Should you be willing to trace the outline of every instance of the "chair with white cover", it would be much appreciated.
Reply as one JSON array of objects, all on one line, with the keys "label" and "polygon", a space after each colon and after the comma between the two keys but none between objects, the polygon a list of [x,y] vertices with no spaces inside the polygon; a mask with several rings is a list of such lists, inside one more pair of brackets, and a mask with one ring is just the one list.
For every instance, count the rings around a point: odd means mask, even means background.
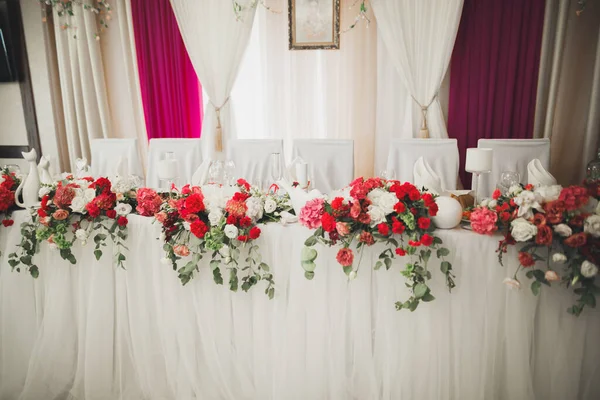
[{"label": "chair with white cover", "polygon": [[149,143],[148,162],[146,185],[151,188],[160,188],[160,181],[158,173],[158,168],[159,162],[165,158],[166,153],[172,152],[178,161],[179,174],[177,183],[180,185],[191,183],[192,177],[197,168],[202,164],[203,159],[200,139],[185,139],[181,138],[175,139],[164,139],[151,139]]},{"label": "chair with white cover", "polygon": [[334,139],[296,139],[293,143],[293,158],[299,157],[308,163],[308,175],[312,187],[319,190],[325,194],[349,185],[354,177],[354,143],[352,140]]},{"label": "chair with white cover", "polygon": [[120,139],[115,138],[111,139],[93,139],[90,144],[91,154],[91,173],[93,177],[122,175],[121,176],[135,175],[143,178],[143,166],[138,152],[137,139],[133,138],[128,138]]},{"label": "chair with white cover", "polygon": [[548,169],[550,164],[550,139],[478,139],[478,148],[489,148],[493,150],[492,172],[488,174],[481,174],[479,184],[479,197],[490,197],[492,194],[501,175],[505,171],[518,172],[520,176],[520,181],[524,184],[528,183],[528,164],[535,159],[540,159],[540,168]]},{"label": "chair with white cover", "polygon": [[441,185],[443,190],[455,190],[457,187],[459,164],[459,153],[456,139],[418,139],[395,139],[391,142],[388,156],[387,167],[388,171],[394,171],[397,179],[402,182],[408,182],[415,183],[414,174],[414,167],[416,162],[421,157],[441,179]]},{"label": "chair with white cover", "polygon": [[228,141],[227,150],[227,158],[235,163],[235,178],[243,178],[250,182],[255,183],[259,181],[265,184],[268,182],[272,183],[273,179],[271,175],[272,153],[279,153],[282,174],[284,170],[283,145],[283,140],[279,139],[233,139]]}]

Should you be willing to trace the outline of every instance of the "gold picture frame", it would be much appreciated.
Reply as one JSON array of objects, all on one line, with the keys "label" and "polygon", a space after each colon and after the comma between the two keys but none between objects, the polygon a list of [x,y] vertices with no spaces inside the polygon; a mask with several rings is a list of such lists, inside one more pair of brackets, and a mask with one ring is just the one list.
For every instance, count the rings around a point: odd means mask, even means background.
[{"label": "gold picture frame", "polygon": [[340,48],[340,0],[288,0],[289,50],[306,50],[317,49],[336,50]]}]

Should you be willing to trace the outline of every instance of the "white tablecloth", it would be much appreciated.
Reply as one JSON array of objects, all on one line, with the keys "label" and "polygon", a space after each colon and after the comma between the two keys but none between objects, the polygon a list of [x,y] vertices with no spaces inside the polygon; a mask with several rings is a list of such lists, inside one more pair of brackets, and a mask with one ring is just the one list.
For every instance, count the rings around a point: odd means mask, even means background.
[{"label": "white tablecloth", "polygon": [[[108,254],[98,263],[89,248],[74,247],[78,265],[72,266],[44,245],[36,258],[41,277],[34,281],[28,274],[11,272],[6,256],[20,240],[18,224],[27,216],[18,211],[14,228],[0,230],[1,267],[0,272],[0,399],[178,399],[420,399],[591,399],[600,397],[600,315],[590,308],[578,319],[565,312],[573,299],[563,288],[544,288],[540,297],[534,297],[529,290],[509,291],[501,282],[516,268],[515,254],[508,254],[505,268],[498,266],[495,250],[498,237],[483,237],[461,229],[437,232],[451,250],[450,259],[457,274],[457,287],[449,295],[440,274],[435,271],[432,286],[436,301],[421,305],[415,313],[394,310],[394,301],[407,298],[398,260],[390,271],[370,269],[381,249],[366,250],[357,279],[349,283],[335,259],[335,250],[320,249],[314,281],[305,280],[299,261],[302,244],[310,232],[299,225],[286,226],[272,224],[265,226],[259,243],[263,257],[271,266],[277,286],[275,300],[268,300],[259,286],[246,293],[231,293],[226,286],[215,286],[207,261],[199,277],[183,288],[171,267],[161,263],[162,245],[157,238],[161,229],[148,218],[130,216],[127,270],[114,269]],[[429,267],[438,270],[439,264],[434,260]]]}]

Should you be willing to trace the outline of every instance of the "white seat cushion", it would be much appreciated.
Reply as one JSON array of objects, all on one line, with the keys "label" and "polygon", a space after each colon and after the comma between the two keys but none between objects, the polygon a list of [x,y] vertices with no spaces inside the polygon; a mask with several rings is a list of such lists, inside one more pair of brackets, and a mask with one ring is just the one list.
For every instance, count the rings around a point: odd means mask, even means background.
[{"label": "white seat cushion", "polygon": [[255,183],[259,181],[266,185],[266,182],[272,183],[271,170],[271,155],[279,152],[282,174],[285,168],[283,154],[283,140],[275,140],[259,139],[255,140],[237,139],[233,139],[228,142],[227,149],[227,158],[235,163],[235,178],[243,178],[250,182]]},{"label": "white seat cushion", "polygon": [[489,148],[493,150],[492,172],[488,174],[481,174],[478,192],[480,198],[490,197],[496,187],[502,172],[507,171],[519,172],[521,183],[526,184],[528,181],[527,165],[534,159],[539,159],[543,168],[548,169],[550,164],[550,139],[480,139],[478,142],[478,148]]},{"label": "white seat cushion", "polygon": [[414,183],[414,164],[421,156],[440,178],[443,190],[455,190],[457,186],[459,163],[459,156],[457,143],[457,139],[393,139],[390,145],[387,167],[388,170],[394,171],[397,179],[402,182],[409,182]]},{"label": "white seat cushion", "polygon": [[91,172],[94,177],[121,175],[135,175],[143,178],[143,169],[137,146],[137,139],[95,139],[90,142],[91,154]]},{"label": "white seat cushion", "polygon": [[328,193],[335,190],[340,189],[350,184],[354,177],[354,149],[352,140],[314,139],[298,139],[293,141],[293,153],[294,157],[300,157],[308,163],[308,177],[311,182],[311,187],[319,190],[324,193]]},{"label": "white seat cushion", "polygon": [[146,182],[147,186],[153,188],[159,188],[160,182],[157,169],[159,163],[164,157],[166,152],[173,152],[175,157],[179,162],[179,170],[178,185],[182,185],[191,182],[192,176],[203,160],[201,148],[201,139],[151,139],[149,144],[148,163],[148,168]]}]

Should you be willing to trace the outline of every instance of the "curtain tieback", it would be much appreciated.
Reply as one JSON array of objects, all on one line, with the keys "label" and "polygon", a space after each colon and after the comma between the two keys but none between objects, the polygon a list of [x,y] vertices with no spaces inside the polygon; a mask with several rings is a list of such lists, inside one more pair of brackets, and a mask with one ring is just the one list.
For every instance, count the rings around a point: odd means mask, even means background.
[{"label": "curtain tieback", "polygon": [[437,97],[438,96],[438,92],[436,92],[429,103],[425,106],[420,103],[412,94],[411,98],[418,104],[421,109],[422,117],[422,124],[419,137],[424,138],[429,138],[429,133],[427,121],[427,113],[428,109]]},{"label": "curtain tieback", "polygon": [[229,95],[222,104],[218,107],[210,100],[210,104],[214,107],[217,119],[216,132],[215,151],[219,153],[223,151],[223,138],[221,121],[220,114],[221,109],[229,102],[230,98]]}]

